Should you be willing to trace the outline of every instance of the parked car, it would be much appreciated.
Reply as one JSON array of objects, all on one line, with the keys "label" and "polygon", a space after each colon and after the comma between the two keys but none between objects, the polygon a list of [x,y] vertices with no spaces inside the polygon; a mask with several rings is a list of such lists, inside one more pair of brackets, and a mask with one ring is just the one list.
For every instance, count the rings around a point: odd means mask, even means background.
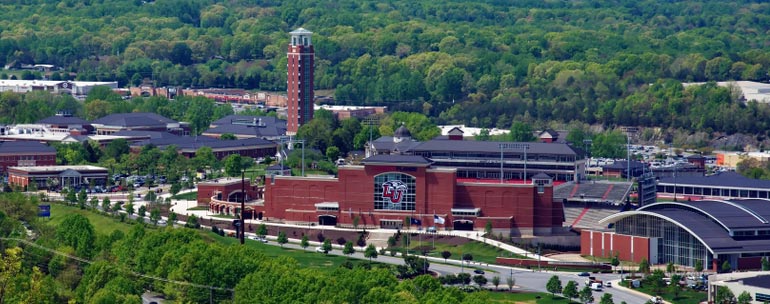
[{"label": "parked car", "polygon": [[477,274],[485,274],[485,272],[483,270],[479,269],[475,269],[473,272]]},{"label": "parked car", "polygon": [[589,276],[591,275],[587,272],[582,272],[577,274],[578,276],[585,277]]},{"label": "parked car", "polygon": [[321,253],[326,253],[326,251],[321,247],[317,247],[316,246],[315,251]]}]

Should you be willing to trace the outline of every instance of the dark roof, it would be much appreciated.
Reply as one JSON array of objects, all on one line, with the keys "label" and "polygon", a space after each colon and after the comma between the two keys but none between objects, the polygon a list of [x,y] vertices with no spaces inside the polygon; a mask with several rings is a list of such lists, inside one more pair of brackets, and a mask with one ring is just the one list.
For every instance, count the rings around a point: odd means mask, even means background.
[{"label": "dark roof", "polygon": [[756,287],[770,289],[770,275],[759,275],[754,277],[744,278],[740,280],[743,281],[743,285]]},{"label": "dark roof", "polygon": [[225,134],[229,133],[235,135],[247,136],[266,137],[274,137],[283,136],[286,134],[286,130],[285,126],[281,127],[272,126],[258,127],[243,125],[221,125],[211,128],[203,132],[205,134]]},{"label": "dark roof", "polygon": [[165,126],[170,123],[175,123],[176,121],[170,119],[154,113],[118,113],[108,115],[93,121],[92,124],[99,124],[109,126],[131,127],[150,126],[154,127],[157,126]]},{"label": "dark roof", "polygon": [[90,123],[82,118],[71,116],[65,116],[56,115],[48,117],[42,119],[37,122],[38,124],[59,125],[89,125]]},{"label": "dark roof", "polygon": [[46,145],[39,142],[29,141],[10,141],[6,142],[0,142],[0,153],[6,154],[37,153],[56,153],[55,148]]},{"label": "dark roof", "polygon": [[236,135],[246,136],[267,137],[277,137],[286,135],[286,121],[274,117],[264,116],[259,117],[255,116],[237,115],[229,115],[211,123],[210,128],[202,133],[213,134],[224,134],[228,133]]},{"label": "dark roof", "polygon": [[544,134],[548,134],[549,135],[553,138],[557,138],[559,137],[559,133],[556,131],[552,129],[546,129],[540,133],[540,135]]},{"label": "dark roof", "polygon": [[699,154],[695,154],[685,157],[688,159],[692,159],[694,160],[699,159],[697,160],[701,159],[705,159],[705,157]]},{"label": "dark roof", "polygon": [[145,137],[150,139],[167,138],[179,138],[180,136],[167,132],[161,131],[151,131],[129,130],[120,130],[110,135],[116,136],[131,137]]},{"label": "dark roof", "polygon": [[403,125],[400,126],[400,127],[395,130],[394,135],[396,137],[411,137],[411,134],[409,130]]},{"label": "dark roof", "polygon": [[770,188],[770,180],[763,180],[747,178],[735,172],[727,171],[708,176],[691,176],[663,177],[659,178],[659,183],[692,185],[724,187],[743,188]]},{"label": "dark roof", "polygon": [[168,137],[152,139],[141,141],[131,145],[132,146],[142,146],[150,144],[162,149],[163,148],[173,145],[182,150],[194,151],[202,147],[209,147],[213,149],[219,149],[234,148],[246,146],[276,145],[274,142],[257,138],[252,138],[233,140],[223,140],[202,136],[195,137],[185,136],[179,136],[175,137]]},{"label": "dark roof", "polygon": [[370,164],[401,164],[424,165],[430,165],[431,161],[421,156],[411,155],[395,155],[379,154],[381,155],[376,155],[366,158],[361,162],[367,165]]},{"label": "dark roof", "polygon": [[709,200],[686,202],[664,202],[647,205],[633,211],[624,212],[610,217],[631,216],[639,212],[650,212],[670,219],[699,238],[716,253],[743,252],[763,252],[770,251],[770,236],[754,238],[731,237],[730,232],[736,229],[770,228],[770,212],[766,207],[769,201],[755,199],[753,200],[731,200],[727,201]]},{"label": "dark roof", "polygon": [[[614,163],[609,165],[603,166],[603,170],[604,169],[627,170],[628,168],[629,162],[625,160],[619,160],[614,162]],[[638,161],[632,161],[631,160],[630,165],[631,170],[636,170],[644,168],[646,168],[646,164],[643,163]]]},{"label": "dark roof", "polygon": [[286,126],[286,120],[279,119],[275,117],[265,116],[236,115],[229,115],[210,123],[211,127],[222,125],[231,125],[235,122],[243,122],[245,123],[252,122],[256,119],[258,123],[269,125],[276,124]]},{"label": "dark roof", "polygon": [[419,146],[421,142],[410,139],[405,139],[398,143],[394,142],[394,138],[390,136],[383,136],[371,142],[379,153],[380,152],[393,153],[391,152],[403,153],[411,151],[414,147]]},{"label": "dark roof", "polygon": [[[546,143],[532,142],[520,143],[506,142],[484,141],[462,140],[454,140],[434,139],[423,143],[413,148],[412,151],[443,151],[466,152],[500,152],[500,144],[526,144],[530,146],[526,153],[533,154],[545,154],[568,155],[576,155],[575,151],[568,145],[560,143]],[[515,149],[505,149],[506,153],[511,152],[515,152],[519,153],[523,150]]]}]

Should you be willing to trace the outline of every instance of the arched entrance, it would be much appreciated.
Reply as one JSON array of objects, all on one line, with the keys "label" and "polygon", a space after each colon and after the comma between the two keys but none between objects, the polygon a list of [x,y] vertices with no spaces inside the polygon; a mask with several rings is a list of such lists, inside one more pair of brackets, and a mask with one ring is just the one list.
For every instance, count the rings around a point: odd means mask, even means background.
[{"label": "arched entrance", "polygon": [[472,231],[474,227],[474,222],[470,220],[454,220],[453,223],[453,229],[456,230]]},{"label": "arched entrance", "polygon": [[335,226],[337,222],[337,217],[333,215],[319,215],[319,225],[330,226]]}]

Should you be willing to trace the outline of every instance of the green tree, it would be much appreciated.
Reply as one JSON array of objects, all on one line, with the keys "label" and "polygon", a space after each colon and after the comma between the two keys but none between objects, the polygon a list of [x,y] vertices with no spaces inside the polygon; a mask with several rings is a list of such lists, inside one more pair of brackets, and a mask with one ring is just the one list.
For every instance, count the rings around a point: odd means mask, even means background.
[{"label": "green tree", "polygon": [[515,285],[515,278],[514,278],[511,276],[510,276],[506,279],[506,283],[509,288],[509,291],[513,292],[513,288]]},{"label": "green tree", "polygon": [[200,228],[200,224],[198,220],[198,217],[193,214],[189,216],[186,222],[185,227],[196,229],[198,229]]},{"label": "green tree", "polygon": [[579,298],[582,303],[588,303],[593,302],[594,299],[593,296],[591,288],[588,286],[586,286],[580,290],[579,294]]},{"label": "green tree", "polygon": [[376,258],[378,257],[378,253],[374,245],[370,243],[366,248],[364,253],[364,257],[369,258],[371,264],[372,258]]},{"label": "green tree", "polygon": [[593,139],[591,150],[591,155],[594,157],[600,157],[618,159],[626,158],[626,146],[627,140],[625,135],[619,131],[611,131],[598,134]]},{"label": "green tree", "polygon": [[752,301],[753,300],[749,292],[744,290],[737,298],[737,303],[740,304],[750,304]]},{"label": "green tree", "polygon": [[134,207],[135,207],[133,203],[132,202],[128,202],[130,203],[124,205],[124,208],[129,217],[133,215],[135,211]]},{"label": "green tree", "polygon": [[646,258],[642,258],[641,262],[639,264],[638,268],[638,272],[646,274],[649,274],[650,272],[650,265]]},{"label": "green tree", "polygon": [[168,222],[170,227],[174,227],[174,225],[176,222],[177,218],[177,214],[174,212],[170,212],[168,218]]},{"label": "green tree", "polygon": [[91,209],[95,210],[97,209],[99,205],[99,201],[97,197],[95,196],[94,196],[89,200],[89,204],[91,208]]},{"label": "green tree", "polygon": [[301,241],[300,246],[304,249],[302,250],[306,250],[307,247],[309,247],[309,239],[307,235],[303,235],[301,239]]},{"label": "green tree", "polygon": [[483,288],[487,283],[488,282],[485,276],[481,275],[475,275],[474,277],[473,275],[473,280],[479,287]]},{"label": "green tree", "polygon": [[500,283],[501,283],[500,279],[501,280],[499,276],[494,276],[492,279],[492,283],[495,287],[495,290],[497,290]]},{"label": "green tree", "polygon": [[568,297],[566,298],[572,299],[578,297],[578,284],[574,281],[569,281],[564,287],[562,291],[563,296]]},{"label": "green tree", "polygon": [[70,214],[65,216],[61,223],[58,226],[56,232],[56,239],[64,245],[74,248],[77,255],[82,257],[89,258],[93,256],[95,248],[96,234],[93,226],[85,216],[78,214]]},{"label": "green tree", "polygon": [[761,268],[763,271],[767,271],[770,270],[770,258],[769,258],[766,256],[762,258],[761,263]]},{"label": "green tree", "polygon": [[451,258],[452,253],[449,251],[444,250],[444,251],[441,252],[441,257],[445,259],[445,263],[446,261],[450,256]]},{"label": "green tree", "polygon": [[666,272],[668,272],[670,274],[676,272],[676,267],[674,263],[672,262],[668,262],[666,268]]},{"label": "green tree", "polygon": [[599,304],[614,304],[614,302],[612,294],[608,293],[604,293],[601,298]]},{"label": "green tree", "polygon": [[332,247],[331,240],[329,239],[325,239],[321,247],[325,254],[327,254],[332,251]]},{"label": "green tree", "polygon": [[285,232],[282,231],[278,233],[277,240],[281,247],[289,241]]},{"label": "green tree", "polygon": [[107,197],[105,197],[102,201],[102,205],[101,205],[103,213],[104,212],[111,212],[111,202],[109,198]]},{"label": "green tree", "polygon": [[729,261],[725,260],[721,266],[721,272],[728,272],[732,271],[732,267]]},{"label": "green tree", "polygon": [[220,135],[220,139],[223,140],[236,140],[237,138],[234,134],[230,133],[224,133]]},{"label": "green tree", "polygon": [[390,248],[395,247],[397,242],[395,237],[394,236],[390,236],[387,241],[387,243]]},{"label": "green tree", "polygon": [[326,158],[331,161],[335,161],[339,158],[340,154],[340,150],[338,147],[334,146],[328,146],[326,150]]},{"label": "green tree", "polygon": [[5,303],[6,297],[11,298],[13,291],[17,288],[14,288],[17,280],[17,276],[20,272],[22,267],[22,259],[21,255],[22,251],[19,247],[6,248],[4,254],[0,260],[0,303]]},{"label": "green tree", "polygon": [[161,217],[160,209],[156,207],[157,208],[153,208],[150,212],[150,219],[153,224],[153,225],[157,225],[158,221],[162,218]]},{"label": "green tree", "polygon": [[494,236],[492,232],[493,232],[493,227],[492,222],[488,220],[485,225],[485,237],[489,238],[493,238]]},{"label": "green tree", "polygon": [[702,260],[699,259],[695,261],[695,271],[700,273],[700,272],[704,271],[702,270],[704,269]]},{"label": "green tree", "polygon": [[512,124],[510,131],[509,137],[511,141],[518,142],[531,142],[536,139],[533,133],[533,131],[530,125],[520,121],[517,121]]},{"label": "green tree", "polygon": [[80,209],[85,209],[87,198],[87,194],[85,190],[86,189],[81,189],[78,194],[77,197],[77,202]]},{"label": "green tree", "polygon": [[724,286],[718,286],[717,289],[715,297],[715,303],[725,304],[729,304],[734,302],[735,300],[735,296],[731,290],[728,287]]},{"label": "green tree", "polygon": [[265,237],[267,235],[268,231],[267,226],[263,223],[259,225],[257,229],[256,234],[261,237]]},{"label": "green tree", "polygon": [[242,165],[243,163],[242,158],[240,154],[231,154],[225,158],[224,162],[224,166],[225,172],[228,176],[237,176],[241,175],[241,170],[243,169]]},{"label": "green tree", "polygon": [[147,206],[143,205],[138,208],[137,215],[141,218],[145,217],[147,208],[145,207]]},{"label": "green tree", "polygon": [[617,254],[613,256],[611,261],[611,265],[616,268],[617,267],[620,265],[620,261],[618,256]]},{"label": "green tree", "polygon": [[353,242],[351,241],[347,241],[344,246],[343,250],[343,254],[347,255],[351,255],[356,252],[355,251],[353,247]]},{"label": "green tree", "polygon": [[562,283],[558,276],[557,275],[553,275],[548,281],[546,286],[546,290],[553,295],[551,296],[554,297],[556,293],[561,293],[562,291]]}]

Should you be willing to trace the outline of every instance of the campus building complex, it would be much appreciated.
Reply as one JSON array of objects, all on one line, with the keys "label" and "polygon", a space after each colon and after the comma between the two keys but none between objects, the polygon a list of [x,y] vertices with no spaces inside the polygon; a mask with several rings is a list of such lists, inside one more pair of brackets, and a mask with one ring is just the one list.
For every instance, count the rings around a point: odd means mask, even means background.
[{"label": "campus building complex", "polygon": [[[421,156],[413,155],[375,155],[364,160],[361,166],[340,166],[337,177],[318,176],[314,177],[273,176],[267,178],[264,190],[264,205],[252,205],[259,216],[272,221],[327,225],[353,225],[399,229],[406,225],[435,226],[439,229],[472,230],[482,230],[489,222],[496,233],[515,236],[548,235],[561,230],[564,214],[560,203],[553,202],[553,182],[550,176],[543,174],[535,174],[525,183],[500,183],[496,180],[486,181],[469,181],[457,178],[457,169],[433,166],[433,162]],[[212,211],[221,210],[226,205],[220,197],[212,197],[207,200]],[[239,190],[225,190],[223,185],[221,189],[207,189],[205,193],[228,193]]]},{"label": "campus building complex", "polygon": [[759,268],[762,256],[770,256],[770,211],[767,207],[769,199],[735,199],[733,200],[707,200],[688,202],[663,202],[647,205],[634,210],[617,213],[602,219],[600,223],[613,227],[614,231],[606,232],[584,230],[581,235],[581,254],[606,257],[619,255],[620,259],[638,262],[643,258],[654,264],[664,264],[668,262],[693,267],[699,260],[706,269],[719,270],[726,261],[734,269],[754,269]]}]

